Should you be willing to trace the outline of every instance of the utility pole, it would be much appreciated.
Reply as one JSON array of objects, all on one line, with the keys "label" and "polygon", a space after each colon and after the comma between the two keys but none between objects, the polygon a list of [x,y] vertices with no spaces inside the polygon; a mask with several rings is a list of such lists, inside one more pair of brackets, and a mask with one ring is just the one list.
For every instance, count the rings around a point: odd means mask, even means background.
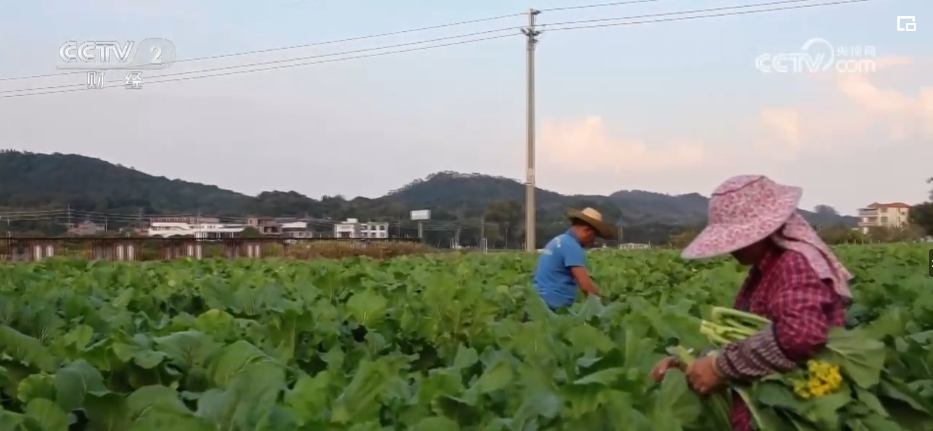
[{"label": "utility pole", "polygon": [[480,229],[480,246],[484,253],[486,253],[487,249],[487,244],[485,236],[485,218],[486,214],[484,210],[482,217]]},{"label": "utility pole", "polygon": [[536,16],[541,12],[530,8],[528,13],[529,21],[529,26],[521,30],[527,37],[527,126],[527,141],[526,184],[525,223],[526,251],[536,251],[536,242],[535,233],[536,229],[535,198],[535,97],[534,74],[534,55],[537,37],[542,33],[536,30]]},{"label": "utility pole", "polygon": [[620,250],[622,246],[622,237],[623,229],[621,217],[618,221],[617,226],[617,246]]},{"label": "utility pole", "polygon": [[67,224],[69,229],[73,227],[72,225],[72,221],[70,205],[69,203],[67,206]]}]

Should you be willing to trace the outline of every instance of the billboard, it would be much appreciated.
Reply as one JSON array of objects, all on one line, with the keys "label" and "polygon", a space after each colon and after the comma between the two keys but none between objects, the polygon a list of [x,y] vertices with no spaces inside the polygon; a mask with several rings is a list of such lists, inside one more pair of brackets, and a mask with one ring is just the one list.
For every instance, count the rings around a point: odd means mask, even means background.
[{"label": "billboard", "polygon": [[415,221],[420,220],[429,220],[431,215],[430,210],[415,210],[410,212],[410,216],[411,220]]}]

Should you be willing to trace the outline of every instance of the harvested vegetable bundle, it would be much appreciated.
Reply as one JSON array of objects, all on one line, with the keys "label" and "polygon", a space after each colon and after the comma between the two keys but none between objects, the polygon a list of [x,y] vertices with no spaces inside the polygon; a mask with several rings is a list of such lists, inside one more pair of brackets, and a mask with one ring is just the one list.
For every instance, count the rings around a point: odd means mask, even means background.
[{"label": "harvested vegetable bundle", "polygon": [[[780,374],[771,375],[749,384],[733,383],[732,388],[747,404],[757,429],[762,431],[801,430],[839,431],[870,430],[888,431],[933,429],[933,406],[884,369],[887,352],[885,344],[862,329],[832,328],[829,334],[827,344],[803,367]],[[769,320],[756,315],[726,308],[717,307],[712,310],[711,321],[702,321],[701,332],[719,349],[729,343],[745,340],[770,324]],[[709,398],[708,405],[714,412],[713,422],[720,430],[732,429],[728,421],[727,394],[720,393]],[[693,359],[685,349],[677,348],[677,356],[682,363],[689,364]]]}]

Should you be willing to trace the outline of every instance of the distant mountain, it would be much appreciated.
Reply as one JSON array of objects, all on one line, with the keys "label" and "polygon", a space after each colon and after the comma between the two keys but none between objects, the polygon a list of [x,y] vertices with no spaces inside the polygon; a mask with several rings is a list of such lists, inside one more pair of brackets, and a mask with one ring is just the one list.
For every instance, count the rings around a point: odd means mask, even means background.
[{"label": "distant mountain", "polygon": [[[70,154],[42,154],[2,151],[0,155],[0,212],[15,210],[61,209],[69,206],[76,211],[104,213],[195,214],[241,217],[252,215],[279,216],[306,216],[336,220],[353,217],[362,219],[388,221],[406,220],[410,210],[428,209],[432,210],[432,223],[453,223],[476,226],[483,217],[489,222],[504,225],[503,236],[518,235],[514,231],[522,224],[521,209],[524,203],[525,185],[512,179],[478,174],[439,172],[414,181],[379,198],[356,198],[348,200],[338,196],[313,199],[293,191],[264,192],[254,197],[213,186],[154,176],[95,158]],[[695,193],[675,196],[637,190],[618,191],[608,196],[590,195],[564,195],[539,188],[535,194],[540,238],[565,227],[563,213],[566,208],[592,206],[600,209],[607,218],[638,231],[636,227],[652,225],[650,237],[656,242],[664,239],[655,236],[704,223],[709,198]],[[802,211],[805,218],[816,224],[855,224],[856,218]]]},{"label": "distant mountain", "polygon": [[[705,223],[709,199],[697,193],[671,195],[639,190],[622,190],[606,196],[594,195],[564,195],[544,189],[536,189],[536,206],[546,215],[571,207],[593,206],[605,211],[604,206],[613,206],[609,213],[622,213],[623,226],[649,222],[683,225],[701,224]],[[396,203],[412,209],[459,208],[468,216],[479,216],[485,206],[494,201],[513,200],[524,203],[525,185],[513,179],[477,174],[465,174],[453,172],[440,172],[415,181],[376,200],[391,203]],[[813,224],[843,224],[855,226],[858,218],[845,216],[817,214],[810,211],[800,210],[801,214]]]},{"label": "distant mountain", "polygon": [[40,154],[3,151],[0,155],[0,207],[27,209],[46,208],[60,209],[70,204],[73,209],[84,211],[113,211],[175,213],[198,211],[213,214],[242,214],[249,210],[255,199],[246,195],[212,186],[154,176],[133,169],[94,158],[69,154]]}]

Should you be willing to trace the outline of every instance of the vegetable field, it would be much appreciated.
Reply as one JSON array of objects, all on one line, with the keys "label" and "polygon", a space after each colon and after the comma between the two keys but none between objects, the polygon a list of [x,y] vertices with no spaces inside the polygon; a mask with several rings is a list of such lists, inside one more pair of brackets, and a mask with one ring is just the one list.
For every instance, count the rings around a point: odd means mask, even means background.
[{"label": "vegetable field", "polygon": [[[681,379],[668,378],[660,385],[652,383],[648,373],[669,347],[680,345],[700,350],[708,343],[699,326],[713,306],[729,307],[746,271],[727,260],[684,262],[674,252],[602,251],[589,255],[594,278],[611,300],[579,302],[570,314],[550,315],[529,290],[534,256],[523,254],[473,255],[430,255],[379,261],[357,258],[339,261],[229,260],[124,264],[78,261],[48,261],[36,264],[0,265],[0,431],[110,430],[115,431],[407,430],[426,431],[481,430],[485,431],[582,430],[671,431],[712,429],[699,400]],[[933,282],[927,275],[927,248],[910,244],[838,248],[839,256],[857,276],[848,322],[884,329],[888,349],[885,367],[920,397],[902,396],[906,407],[926,408],[933,400]],[[912,421],[905,412],[894,419],[907,429],[930,430],[933,424]]]}]

